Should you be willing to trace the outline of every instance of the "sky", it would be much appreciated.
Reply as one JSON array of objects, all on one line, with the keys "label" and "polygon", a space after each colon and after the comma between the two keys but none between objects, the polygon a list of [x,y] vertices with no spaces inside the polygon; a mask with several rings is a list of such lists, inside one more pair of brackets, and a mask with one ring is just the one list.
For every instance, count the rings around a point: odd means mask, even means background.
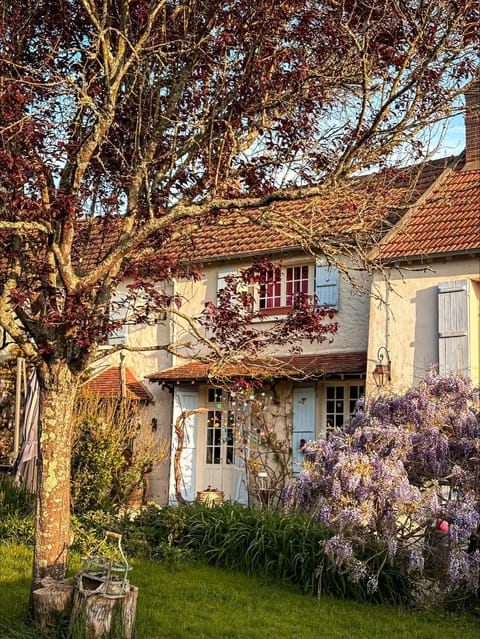
[{"label": "sky", "polygon": [[465,126],[463,113],[452,118],[446,125],[446,131],[443,138],[439,143],[439,149],[434,153],[434,157],[443,157],[451,155],[458,155],[464,150],[465,144]]}]

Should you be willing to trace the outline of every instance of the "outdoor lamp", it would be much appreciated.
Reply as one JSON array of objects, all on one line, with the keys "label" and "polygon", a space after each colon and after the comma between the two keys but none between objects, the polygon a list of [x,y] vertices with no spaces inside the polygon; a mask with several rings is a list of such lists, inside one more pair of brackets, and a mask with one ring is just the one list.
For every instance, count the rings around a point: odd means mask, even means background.
[{"label": "outdoor lamp", "polygon": [[382,387],[391,382],[391,361],[389,352],[386,347],[383,346],[378,349],[377,356],[377,362],[375,367],[372,373],[377,387]]}]

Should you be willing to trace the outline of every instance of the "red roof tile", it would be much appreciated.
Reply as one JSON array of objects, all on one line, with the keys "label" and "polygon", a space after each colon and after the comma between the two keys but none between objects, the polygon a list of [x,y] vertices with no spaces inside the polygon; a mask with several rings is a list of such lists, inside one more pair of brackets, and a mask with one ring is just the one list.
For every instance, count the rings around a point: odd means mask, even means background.
[{"label": "red roof tile", "polygon": [[[162,251],[180,253],[184,259],[200,262],[210,260],[246,256],[262,253],[298,249],[308,241],[315,245],[327,240],[339,241],[344,238],[359,236],[370,238],[373,232],[383,234],[400,218],[409,204],[413,202],[429,188],[451,161],[451,157],[430,161],[423,165],[391,170],[354,179],[338,193],[329,198],[314,197],[293,201],[278,201],[268,206],[268,218],[263,208],[223,212],[206,224],[200,220],[199,228],[192,228],[191,234],[165,247]],[[280,227],[288,220],[294,220],[293,224],[287,224],[283,233]],[[278,230],[273,229],[273,220]]]},{"label": "red roof tile", "polygon": [[[109,368],[90,379],[81,386],[79,394],[80,397],[91,395],[99,397],[103,399],[110,398],[120,398],[122,391],[122,386],[120,369],[118,366]],[[135,377],[129,368],[125,367],[124,371],[125,375],[125,397],[137,401],[149,402],[153,399],[144,387]]]},{"label": "red roof tile", "polygon": [[[198,262],[298,249],[308,241],[312,243],[362,235],[366,238],[370,237],[373,231],[383,234],[401,217],[407,205],[415,200],[428,189],[452,158],[441,158],[423,164],[402,169],[392,169],[354,179],[330,197],[316,197],[297,200],[273,202],[269,207],[222,211],[208,219],[190,220],[190,233],[181,232],[179,239],[168,241],[164,245],[160,238],[152,238],[149,242],[156,256],[180,256],[182,260]],[[123,220],[122,216],[110,218],[94,218],[82,221],[78,226],[74,250],[74,262],[81,272],[87,272],[94,267],[111,251],[121,232]],[[273,220],[277,229],[272,228]]]},{"label": "red roof tile", "polygon": [[431,256],[480,250],[480,170],[452,170],[432,191],[418,206],[413,206],[398,226],[385,237],[380,248],[380,257],[384,259]]},{"label": "red roof tile", "polygon": [[243,377],[260,377],[264,376],[276,378],[292,377],[296,378],[309,377],[320,377],[325,375],[346,374],[365,374],[367,361],[366,352],[347,352],[310,355],[296,355],[288,357],[278,357],[269,361],[265,360],[250,364],[246,363],[230,364],[222,368],[221,372],[208,364],[198,361],[193,361],[160,371],[147,376],[150,381],[159,383],[214,380],[222,378]]}]

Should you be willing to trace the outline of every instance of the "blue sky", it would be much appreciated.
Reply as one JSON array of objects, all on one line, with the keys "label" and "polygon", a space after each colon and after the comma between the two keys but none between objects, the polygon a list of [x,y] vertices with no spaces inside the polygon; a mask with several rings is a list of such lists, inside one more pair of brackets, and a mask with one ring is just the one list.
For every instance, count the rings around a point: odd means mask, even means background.
[{"label": "blue sky", "polygon": [[457,155],[461,153],[465,146],[465,126],[463,113],[454,117],[446,123],[446,130],[439,144],[438,151],[435,152],[435,157],[439,157],[451,155]]}]

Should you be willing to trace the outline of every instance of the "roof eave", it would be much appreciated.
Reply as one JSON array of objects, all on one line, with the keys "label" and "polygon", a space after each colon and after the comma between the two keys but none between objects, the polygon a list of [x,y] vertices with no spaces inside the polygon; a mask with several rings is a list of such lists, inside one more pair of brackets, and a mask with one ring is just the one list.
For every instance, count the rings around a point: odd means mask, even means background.
[{"label": "roof eave", "polygon": [[424,254],[399,255],[384,257],[379,259],[379,262],[386,265],[401,262],[409,262],[413,261],[428,262],[437,259],[442,259],[458,257],[473,256],[480,254],[480,247],[476,248],[466,249],[455,251],[449,251]]}]

